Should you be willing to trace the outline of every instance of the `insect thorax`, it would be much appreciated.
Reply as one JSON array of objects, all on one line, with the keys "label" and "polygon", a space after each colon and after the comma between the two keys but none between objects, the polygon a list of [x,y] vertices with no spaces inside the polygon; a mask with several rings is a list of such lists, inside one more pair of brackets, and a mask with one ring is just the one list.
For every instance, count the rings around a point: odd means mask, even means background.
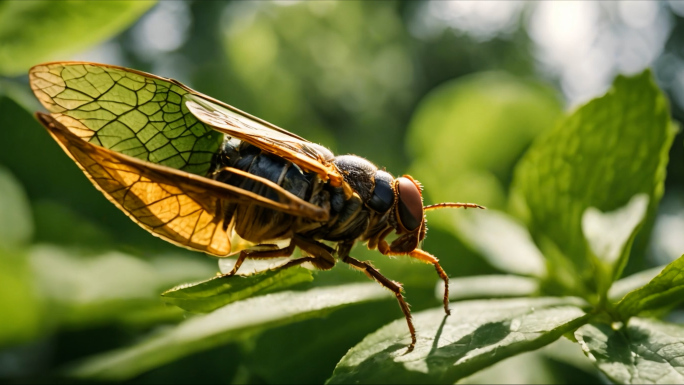
[{"label": "insect thorax", "polygon": [[[356,194],[352,199],[344,200],[344,196],[340,190],[334,195],[332,201],[333,208],[340,211],[339,226],[324,238],[330,240],[351,240],[359,238],[366,240],[375,236],[390,226],[393,221],[392,210],[394,199],[394,192],[392,188],[393,177],[388,173],[378,169],[374,164],[363,158],[352,155],[345,155],[334,158],[334,164],[342,174],[345,180]],[[333,206],[340,201],[344,202],[338,209]]]}]

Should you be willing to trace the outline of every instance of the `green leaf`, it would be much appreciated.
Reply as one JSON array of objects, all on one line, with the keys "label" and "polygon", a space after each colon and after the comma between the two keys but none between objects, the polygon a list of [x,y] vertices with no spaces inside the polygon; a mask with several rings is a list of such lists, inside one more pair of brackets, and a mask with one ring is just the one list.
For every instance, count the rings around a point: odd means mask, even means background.
[{"label": "green leaf", "polygon": [[460,379],[456,384],[551,384],[560,382],[555,377],[545,357],[537,351],[533,351],[516,355],[492,365],[485,370],[479,371],[467,377]]},{"label": "green leaf", "polygon": [[454,225],[459,231],[464,241],[472,248],[476,250],[493,266],[501,270],[515,274],[542,277],[546,275],[546,268],[544,258],[532,239],[526,228],[504,213],[494,210],[479,211],[479,210],[461,214],[458,221],[453,219]]},{"label": "green leaf", "polygon": [[574,334],[586,354],[610,380],[616,383],[633,384],[665,384],[684,383],[684,362],[682,358],[684,354],[684,327],[649,319],[633,318],[626,327],[619,330],[613,330],[609,325],[601,324],[589,324],[578,329]]},{"label": "green leaf", "polygon": [[415,348],[411,353],[406,353],[410,338],[404,319],[397,320],[367,337],[344,356],[337,366],[329,383],[452,383],[477,371],[519,353],[536,349],[555,341],[564,333],[571,331],[584,324],[589,317],[580,308],[584,302],[575,298],[527,298],[521,299],[469,301],[451,304],[452,316],[446,317],[441,307],[414,314],[418,340]]},{"label": "green leaf", "polygon": [[41,200],[35,201],[33,202],[35,225],[35,242],[82,248],[86,247],[99,250],[110,250],[116,247],[116,242],[112,240],[112,234],[108,232],[97,224],[85,218],[72,208],[52,201]]},{"label": "green leaf", "polygon": [[0,307],[1,311],[0,322],[0,347],[20,343],[36,337],[42,330],[47,315],[37,290],[25,252],[12,252],[0,247]]},{"label": "green leaf", "polygon": [[[450,289],[449,300],[457,300],[487,298],[520,297],[533,295],[539,292],[539,281],[536,279],[511,275],[483,275],[450,279],[449,284]],[[444,291],[444,282],[441,281],[437,283],[436,294],[437,298],[441,299]]]},{"label": "green leaf", "polygon": [[667,99],[654,82],[650,70],[633,77],[618,76],[607,94],[584,105],[561,121],[556,127],[538,138],[516,167],[511,198],[512,209],[523,219],[540,249],[548,260],[551,269],[548,282],[562,292],[568,291],[585,296],[599,291],[594,273],[594,260],[585,241],[581,223],[584,212],[591,207],[608,213],[626,205],[633,196],[642,193],[649,197],[648,218],[652,218],[662,195],[669,149],[675,133],[675,127],[671,122]]},{"label": "green leaf", "polygon": [[663,271],[663,269],[667,266],[663,265],[636,273],[616,281],[611,287],[608,293],[608,298],[615,302],[619,302],[623,297],[632,291],[636,290],[649,283],[654,278]]},{"label": "green leaf", "polygon": [[[426,193],[433,201],[449,201],[476,202],[491,208],[503,208],[505,204],[505,193],[513,166],[532,140],[541,132],[551,127],[561,113],[560,101],[555,91],[541,82],[525,80],[503,72],[483,72],[444,83],[425,97],[417,108],[409,125],[408,139],[409,148],[415,159],[411,171],[426,187]],[[459,217],[460,213],[453,213],[453,217]]]},{"label": "green leaf", "polygon": [[248,276],[220,276],[194,284],[185,284],[169,290],[161,294],[166,302],[192,312],[209,312],[233,302],[238,301],[259,294],[263,294],[279,290],[299,283],[313,281],[311,270],[299,267],[274,270]]},{"label": "green leaf", "polygon": [[[400,316],[400,311],[395,300],[359,304],[336,311],[335,314],[322,319],[318,318],[266,330],[254,339],[241,344],[246,357],[245,362],[247,368],[266,384],[322,384],[328,379],[342,356],[352,347],[369,334]],[[292,370],[301,366],[306,362],[306,370]],[[316,281],[329,273],[317,275]]]},{"label": "green leaf", "polygon": [[646,285],[627,294],[617,305],[617,310],[620,316],[625,319],[638,314],[644,311],[655,310],[661,308],[669,308],[675,306],[684,300],[684,255],[673,262],[669,264],[654,278]]},{"label": "green leaf", "polygon": [[33,225],[31,209],[25,193],[19,181],[4,167],[0,166],[0,247],[8,248],[21,246],[26,244],[30,241],[33,234]]},{"label": "green leaf", "polygon": [[156,2],[152,1],[117,1],[95,2],[41,0],[43,1],[7,1],[0,3],[0,74],[10,76],[18,75],[24,73],[32,66],[41,62],[52,60],[64,60],[74,54],[103,41],[122,31],[136,20]]},{"label": "green leaf", "polygon": [[316,288],[305,292],[281,292],[253,298],[230,304],[209,314],[196,316],[171,329],[167,329],[136,345],[97,356],[76,366],[70,371],[71,375],[82,378],[106,380],[120,380],[127,379],[190,354],[228,343],[243,340],[265,329],[310,318],[323,316],[336,309],[356,303],[391,298],[390,293],[375,283],[365,283],[331,287]]},{"label": "green leaf", "polygon": [[604,213],[593,207],[587,208],[582,217],[582,231],[587,241],[591,255],[595,260],[598,271],[597,277],[599,290],[601,295],[607,292],[613,281],[619,277],[627,261],[632,243],[644,220],[648,206],[648,196],[644,194],[637,194],[625,206],[609,213]]},{"label": "green leaf", "polygon": [[145,319],[149,320],[148,324],[153,324],[162,320],[171,321],[180,320],[183,312],[176,308],[164,306],[159,299],[159,294],[162,289],[180,281],[196,279],[216,274],[211,262],[173,256],[158,257],[151,262],[145,261],[123,253],[111,251],[88,257],[53,246],[36,246],[31,250],[30,261],[43,298],[49,302],[52,312],[50,319],[54,327],[83,327],[101,324],[128,323],[144,324]]},{"label": "green leaf", "polygon": [[[596,368],[585,356],[581,347],[576,342],[572,335],[568,336],[567,333],[564,337],[570,337],[566,338],[560,338],[554,342],[536,351],[555,361],[567,364],[583,371],[589,374],[596,375],[598,372]],[[572,341],[569,338],[574,339]]]}]

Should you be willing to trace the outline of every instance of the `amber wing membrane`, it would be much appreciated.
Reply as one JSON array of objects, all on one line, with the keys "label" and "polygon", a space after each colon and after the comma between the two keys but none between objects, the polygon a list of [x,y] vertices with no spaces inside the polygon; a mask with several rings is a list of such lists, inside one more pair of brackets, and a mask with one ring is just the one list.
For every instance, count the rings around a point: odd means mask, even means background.
[{"label": "amber wing membrane", "polygon": [[232,137],[242,140],[290,161],[307,171],[315,172],[324,180],[329,180],[333,186],[340,186],[343,182],[343,177],[332,163],[334,156],[327,148],[307,141],[267,122],[250,116],[233,107],[199,94],[187,95],[185,103],[190,112],[202,122]]},{"label": "amber wing membrane", "polygon": [[54,117],[80,138],[93,144],[147,161],[200,175],[206,175],[209,170],[213,155],[218,151],[223,139],[222,135],[196,119],[185,106],[184,99],[194,91],[172,80],[133,70],[101,64],[74,62],[57,62],[35,66],[29,71],[30,84],[36,96]]},{"label": "amber wing membrane", "polygon": [[219,256],[225,256],[254,245],[239,238],[234,232],[230,223],[224,223],[223,209],[227,203],[256,204],[284,212],[317,220],[326,219],[328,214],[325,210],[302,200],[269,181],[236,170],[237,175],[262,184],[264,189],[277,196],[279,200],[275,201],[242,189],[182,171],[149,163],[84,141],[52,116],[37,112],[37,117],[66,152],[72,157],[93,183],[111,201],[136,222],[151,233],[177,245]]}]

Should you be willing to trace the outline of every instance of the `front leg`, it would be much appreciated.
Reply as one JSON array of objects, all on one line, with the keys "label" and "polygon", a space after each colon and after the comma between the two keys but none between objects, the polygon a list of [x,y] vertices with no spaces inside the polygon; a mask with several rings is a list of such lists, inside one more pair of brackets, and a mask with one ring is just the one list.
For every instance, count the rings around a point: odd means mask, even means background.
[{"label": "front leg", "polygon": [[393,251],[391,247],[385,240],[381,240],[378,244],[378,250],[384,255],[392,256],[407,255],[420,261],[434,265],[435,268],[440,278],[444,281],[445,289],[443,299],[443,306],[447,315],[451,314],[449,307],[449,280],[448,276],[439,263],[438,259],[429,253],[417,248],[409,252],[403,252]]}]

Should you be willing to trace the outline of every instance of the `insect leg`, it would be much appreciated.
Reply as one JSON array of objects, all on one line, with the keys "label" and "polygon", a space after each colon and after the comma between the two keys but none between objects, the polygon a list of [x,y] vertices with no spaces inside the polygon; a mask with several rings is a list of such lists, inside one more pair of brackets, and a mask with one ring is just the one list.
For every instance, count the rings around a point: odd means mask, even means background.
[{"label": "insect leg", "polygon": [[420,249],[416,249],[411,252],[408,255],[421,261],[428,263],[433,264],[438,274],[445,284],[445,289],[443,299],[444,308],[447,315],[451,314],[449,307],[449,280],[448,276],[439,263],[438,259],[432,255]]},{"label": "insect leg", "polygon": [[447,315],[451,314],[449,307],[449,280],[448,276],[439,263],[437,258],[421,249],[414,249],[413,251],[406,253],[402,252],[400,253],[392,251],[386,241],[383,240],[378,243],[378,250],[384,255],[392,256],[393,255],[407,255],[413,258],[415,258],[426,263],[433,264],[440,278],[444,281],[445,287],[443,302],[444,308]]},{"label": "insect leg", "polygon": [[335,259],[333,256],[333,249],[324,244],[298,235],[293,236],[293,243],[301,249],[309,254],[311,256],[291,261],[294,262],[304,259],[310,259],[309,261],[313,263],[315,267],[321,270],[330,270],[335,264]]},{"label": "insect leg", "polygon": [[299,265],[303,263],[308,262],[312,263],[315,267],[321,270],[327,270],[331,269],[334,265],[334,263],[331,265],[326,259],[319,256],[308,256],[310,257],[305,257],[292,260],[278,268],[283,269]]},{"label": "insect leg", "polygon": [[[238,257],[234,266],[230,273],[224,274],[224,276],[230,276],[235,275],[245,259],[266,259],[271,258],[286,257],[291,256],[294,251],[295,245],[292,241],[289,246],[281,249],[271,250],[243,250]],[[281,267],[288,266],[286,264]]]},{"label": "insect leg", "polygon": [[367,261],[360,261],[348,255],[344,247],[345,252],[342,255],[342,261],[363,272],[371,279],[376,281],[393,292],[398,300],[401,309],[404,314],[411,336],[411,342],[406,353],[411,352],[414,348],[417,341],[416,334],[411,315],[409,306],[402,294],[403,289],[401,284],[395,281],[393,281],[384,276]]},{"label": "insect leg", "polygon": [[253,259],[264,259],[291,256],[294,251],[295,246],[299,247],[303,250],[310,254],[310,256],[296,259],[289,261],[276,269],[284,269],[302,264],[306,262],[310,262],[317,268],[321,270],[330,270],[335,264],[335,260],[332,254],[332,249],[325,245],[315,241],[304,238],[300,236],[295,236],[288,247],[281,249],[272,250],[254,251],[245,250],[241,252],[232,271],[224,276],[234,275],[238,270],[240,266],[246,258]]}]

